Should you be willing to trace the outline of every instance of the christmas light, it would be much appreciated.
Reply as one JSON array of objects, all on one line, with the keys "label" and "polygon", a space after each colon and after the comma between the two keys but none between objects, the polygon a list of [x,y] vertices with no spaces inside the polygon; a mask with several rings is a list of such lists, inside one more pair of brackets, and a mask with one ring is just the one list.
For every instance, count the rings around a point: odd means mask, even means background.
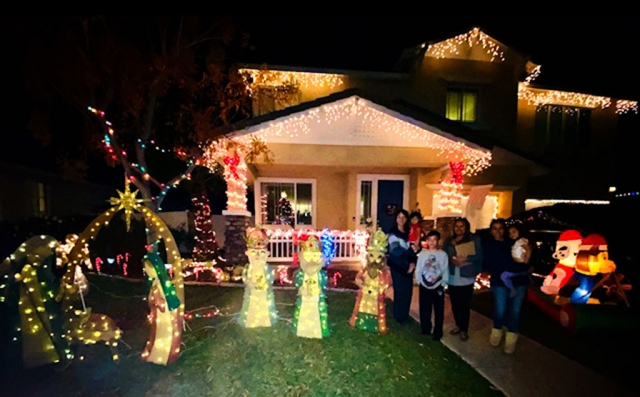
[{"label": "christmas light", "polygon": [[527,101],[530,105],[539,106],[550,104],[551,105],[559,105],[592,108],[600,108],[605,109],[611,105],[611,98],[586,94],[551,90],[545,90],[532,88],[524,83],[519,83],[518,92],[518,99]]},{"label": "christmas light", "polygon": [[313,235],[302,235],[300,242],[301,249],[300,258],[300,267],[294,275],[294,284],[298,291],[298,295],[293,320],[293,331],[297,336],[308,338],[322,338],[330,336],[326,300],[326,291],[328,280],[326,272],[322,269],[325,259],[322,254],[319,240]]},{"label": "christmas light", "polygon": [[636,191],[634,192],[620,193],[615,195],[615,197],[619,198],[620,197],[635,197],[640,196],[640,192]]},{"label": "christmas light", "polygon": [[441,187],[437,195],[439,199],[439,210],[452,213],[462,213],[462,196],[461,192],[463,179],[462,175],[464,164],[460,162],[449,162],[450,174],[449,181],[441,181]]},{"label": "christmas light", "polygon": [[297,86],[301,88],[318,87],[333,89],[340,87],[344,84],[343,75],[335,74],[286,71],[268,70],[243,68],[238,70],[243,76],[249,92],[254,93],[258,87],[268,87]]},{"label": "christmas light", "polygon": [[196,243],[193,249],[193,260],[196,262],[210,262],[215,266],[215,258],[218,248],[216,237],[213,227],[209,200],[205,192],[192,199],[195,207],[195,227],[196,231],[195,238]]},{"label": "christmas light", "polygon": [[632,113],[638,114],[638,105],[637,101],[623,100],[617,100],[616,103],[616,113],[619,114],[625,114],[629,112],[634,112]]},{"label": "christmas light", "polygon": [[359,289],[354,309],[349,321],[350,327],[360,329],[375,333],[387,333],[386,321],[385,292],[391,283],[390,273],[386,265],[385,258],[388,245],[388,237],[379,227],[370,240],[367,249],[367,259],[365,268],[356,275],[355,282]]},{"label": "christmas light", "polygon": [[460,55],[461,46],[470,49],[474,46],[481,46],[491,58],[491,63],[496,59],[504,61],[505,57],[500,44],[487,35],[478,28],[474,28],[468,32],[429,46],[426,52],[427,55],[439,58],[444,58],[448,55]]},{"label": "christmas light", "polygon": [[555,199],[525,199],[525,206],[527,210],[530,209],[544,206],[548,206],[556,204],[580,204],[603,205],[607,205],[611,202],[607,200],[577,200]]},{"label": "christmas light", "polygon": [[248,169],[245,156],[247,155],[248,148],[241,143],[230,139],[222,138],[212,143],[203,144],[203,156],[200,163],[214,172],[221,163],[224,168],[224,177],[227,184],[227,210],[236,211],[247,211],[247,199],[246,195],[247,187],[247,173]]},{"label": "christmas light", "polygon": [[320,239],[322,247],[322,255],[325,261],[325,266],[328,266],[335,257],[337,248],[335,242],[335,237],[329,228],[324,228],[320,236]]},{"label": "christmas light", "polygon": [[461,141],[448,138],[387,114],[375,108],[376,106],[368,101],[354,96],[331,104],[323,105],[318,108],[308,110],[301,114],[286,116],[268,123],[267,125],[249,133],[233,138],[247,146],[249,139],[256,138],[266,141],[270,138],[277,137],[297,138],[301,135],[308,135],[311,131],[311,126],[322,124],[328,126],[344,120],[350,120],[362,130],[381,130],[396,135],[398,139],[416,147],[422,146],[437,150],[436,157],[442,158],[446,161],[461,162],[465,163],[463,174],[467,176],[473,176],[490,166],[492,156],[490,151],[472,148]]},{"label": "christmas light", "polygon": [[267,249],[269,242],[269,237],[265,230],[261,228],[248,228],[246,238],[247,249],[246,254],[249,260],[249,264],[243,269],[242,280],[246,286],[245,289],[242,308],[238,321],[240,325],[247,328],[266,327],[270,327],[276,324],[278,316],[275,305],[275,299],[272,286],[274,281],[274,269],[266,263],[269,253]]}]

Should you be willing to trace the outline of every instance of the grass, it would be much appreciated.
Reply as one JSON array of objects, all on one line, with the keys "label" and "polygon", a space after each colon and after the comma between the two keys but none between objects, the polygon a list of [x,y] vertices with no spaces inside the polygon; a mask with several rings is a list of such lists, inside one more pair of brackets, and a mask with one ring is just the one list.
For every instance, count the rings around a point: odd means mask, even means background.
[{"label": "grass", "polygon": [[177,362],[166,367],[142,362],[139,357],[147,337],[145,290],[146,285],[113,278],[89,275],[91,283],[87,300],[93,311],[111,315],[125,331],[123,339],[131,348],[120,345],[121,361],[112,363],[106,347],[98,346],[85,349],[85,360],[58,371],[48,367],[19,372],[1,384],[5,395],[53,396],[389,396],[502,396],[472,368],[443,345],[421,335],[417,323],[400,325],[390,320],[388,335],[381,336],[350,329],[347,322],[355,301],[355,293],[332,291],[328,293],[329,317],[333,334],[325,340],[309,340],[293,336],[290,324],[297,292],[290,289],[276,289],[276,300],[281,319],[273,329],[243,329],[237,325],[235,315],[241,308],[243,288],[190,285],[186,287],[187,311],[212,305],[221,310],[221,316],[188,320],[190,328],[183,336],[183,353]]},{"label": "grass", "polygon": [[[521,312],[520,333],[561,354],[619,383],[640,396],[640,385],[637,381],[637,368],[632,364],[637,360],[638,328],[625,332],[613,330],[585,330],[572,335],[550,318],[531,302],[525,300]],[[490,318],[493,306],[493,298],[491,293],[475,294],[472,300],[472,309]]]}]

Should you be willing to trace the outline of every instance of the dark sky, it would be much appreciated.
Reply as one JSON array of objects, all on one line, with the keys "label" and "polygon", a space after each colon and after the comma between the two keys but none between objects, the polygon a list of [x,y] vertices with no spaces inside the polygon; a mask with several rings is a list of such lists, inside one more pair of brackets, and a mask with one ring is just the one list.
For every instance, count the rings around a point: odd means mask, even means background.
[{"label": "dark sky", "polygon": [[[640,17],[575,17],[571,19],[544,17],[450,17],[425,15],[420,17],[392,16],[357,17],[243,16],[235,17],[240,26],[250,33],[250,41],[255,48],[243,61],[279,65],[375,71],[390,71],[404,49],[428,41],[436,41],[468,31],[474,26],[478,26],[503,43],[531,56],[533,61],[542,65],[542,73],[535,83],[560,89],[640,101],[640,76],[636,59],[640,53]],[[18,137],[25,141],[34,140],[23,130],[29,111],[25,105],[22,71],[17,54],[29,50],[21,44],[21,38],[4,33],[3,42],[6,56],[3,65],[11,71],[5,77],[2,93],[4,97],[2,115],[5,129],[2,135],[2,158],[8,160],[11,155],[29,163],[46,162],[50,165],[55,156],[51,151],[36,150],[33,144],[24,143],[33,149],[15,148],[5,142]],[[117,170],[115,180],[120,183],[120,174]]]},{"label": "dark sky", "polygon": [[456,17],[423,15],[418,17],[395,16],[337,17],[261,16],[237,17],[251,34],[251,40],[256,48],[250,58],[251,62],[264,62],[276,65],[317,67],[379,71],[390,71],[404,48],[457,35],[478,26],[506,45],[531,56],[532,61],[542,65],[541,74],[535,83],[556,88],[624,99],[640,100],[640,81],[637,58],[640,53],[640,16],[597,17]]}]

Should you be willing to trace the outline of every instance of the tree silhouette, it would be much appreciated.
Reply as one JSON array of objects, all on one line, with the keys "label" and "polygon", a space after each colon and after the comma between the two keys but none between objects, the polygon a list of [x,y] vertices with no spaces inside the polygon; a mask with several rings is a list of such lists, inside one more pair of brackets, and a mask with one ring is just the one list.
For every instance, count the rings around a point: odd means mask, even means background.
[{"label": "tree silhouette", "polygon": [[[216,138],[216,128],[248,117],[250,102],[246,87],[234,64],[234,56],[247,48],[248,35],[238,30],[230,17],[154,16],[131,17],[113,16],[65,16],[61,17],[20,17],[10,21],[16,35],[25,39],[30,50],[23,59],[25,81],[31,102],[31,116],[27,127],[43,145],[58,144],[58,166],[68,174],[83,178],[90,155],[98,147],[110,166],[121,165],[127,178],[134,183],[153,210],[159,209],[167,191],[189,177],[199,159],[199,143]],[[62,102],[82,116],[80,125],[74,125],[70,117],[61,121],[54,115]],[[53,125],[56,120],[65,127],[56,131]],[[75,135],[63,134],[59,130],[73,131]]]}]

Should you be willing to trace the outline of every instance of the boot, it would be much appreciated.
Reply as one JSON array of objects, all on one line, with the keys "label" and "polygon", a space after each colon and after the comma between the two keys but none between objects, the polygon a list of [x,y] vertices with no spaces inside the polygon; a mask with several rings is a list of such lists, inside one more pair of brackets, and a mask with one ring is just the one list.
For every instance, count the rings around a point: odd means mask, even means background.
[{"label": "boot", "polygon": [[516,348],[517,339],[518,339],[518,333],[508,332],[506,334],[504,349],[504,353],[510,354],[514,352]]},{"label": "boot", "polygon": [[497,347],[500,345],[503,334],[503,333],[502,329],[500,329],[492,328],[490,338],[490,342],[491,346]]}]

